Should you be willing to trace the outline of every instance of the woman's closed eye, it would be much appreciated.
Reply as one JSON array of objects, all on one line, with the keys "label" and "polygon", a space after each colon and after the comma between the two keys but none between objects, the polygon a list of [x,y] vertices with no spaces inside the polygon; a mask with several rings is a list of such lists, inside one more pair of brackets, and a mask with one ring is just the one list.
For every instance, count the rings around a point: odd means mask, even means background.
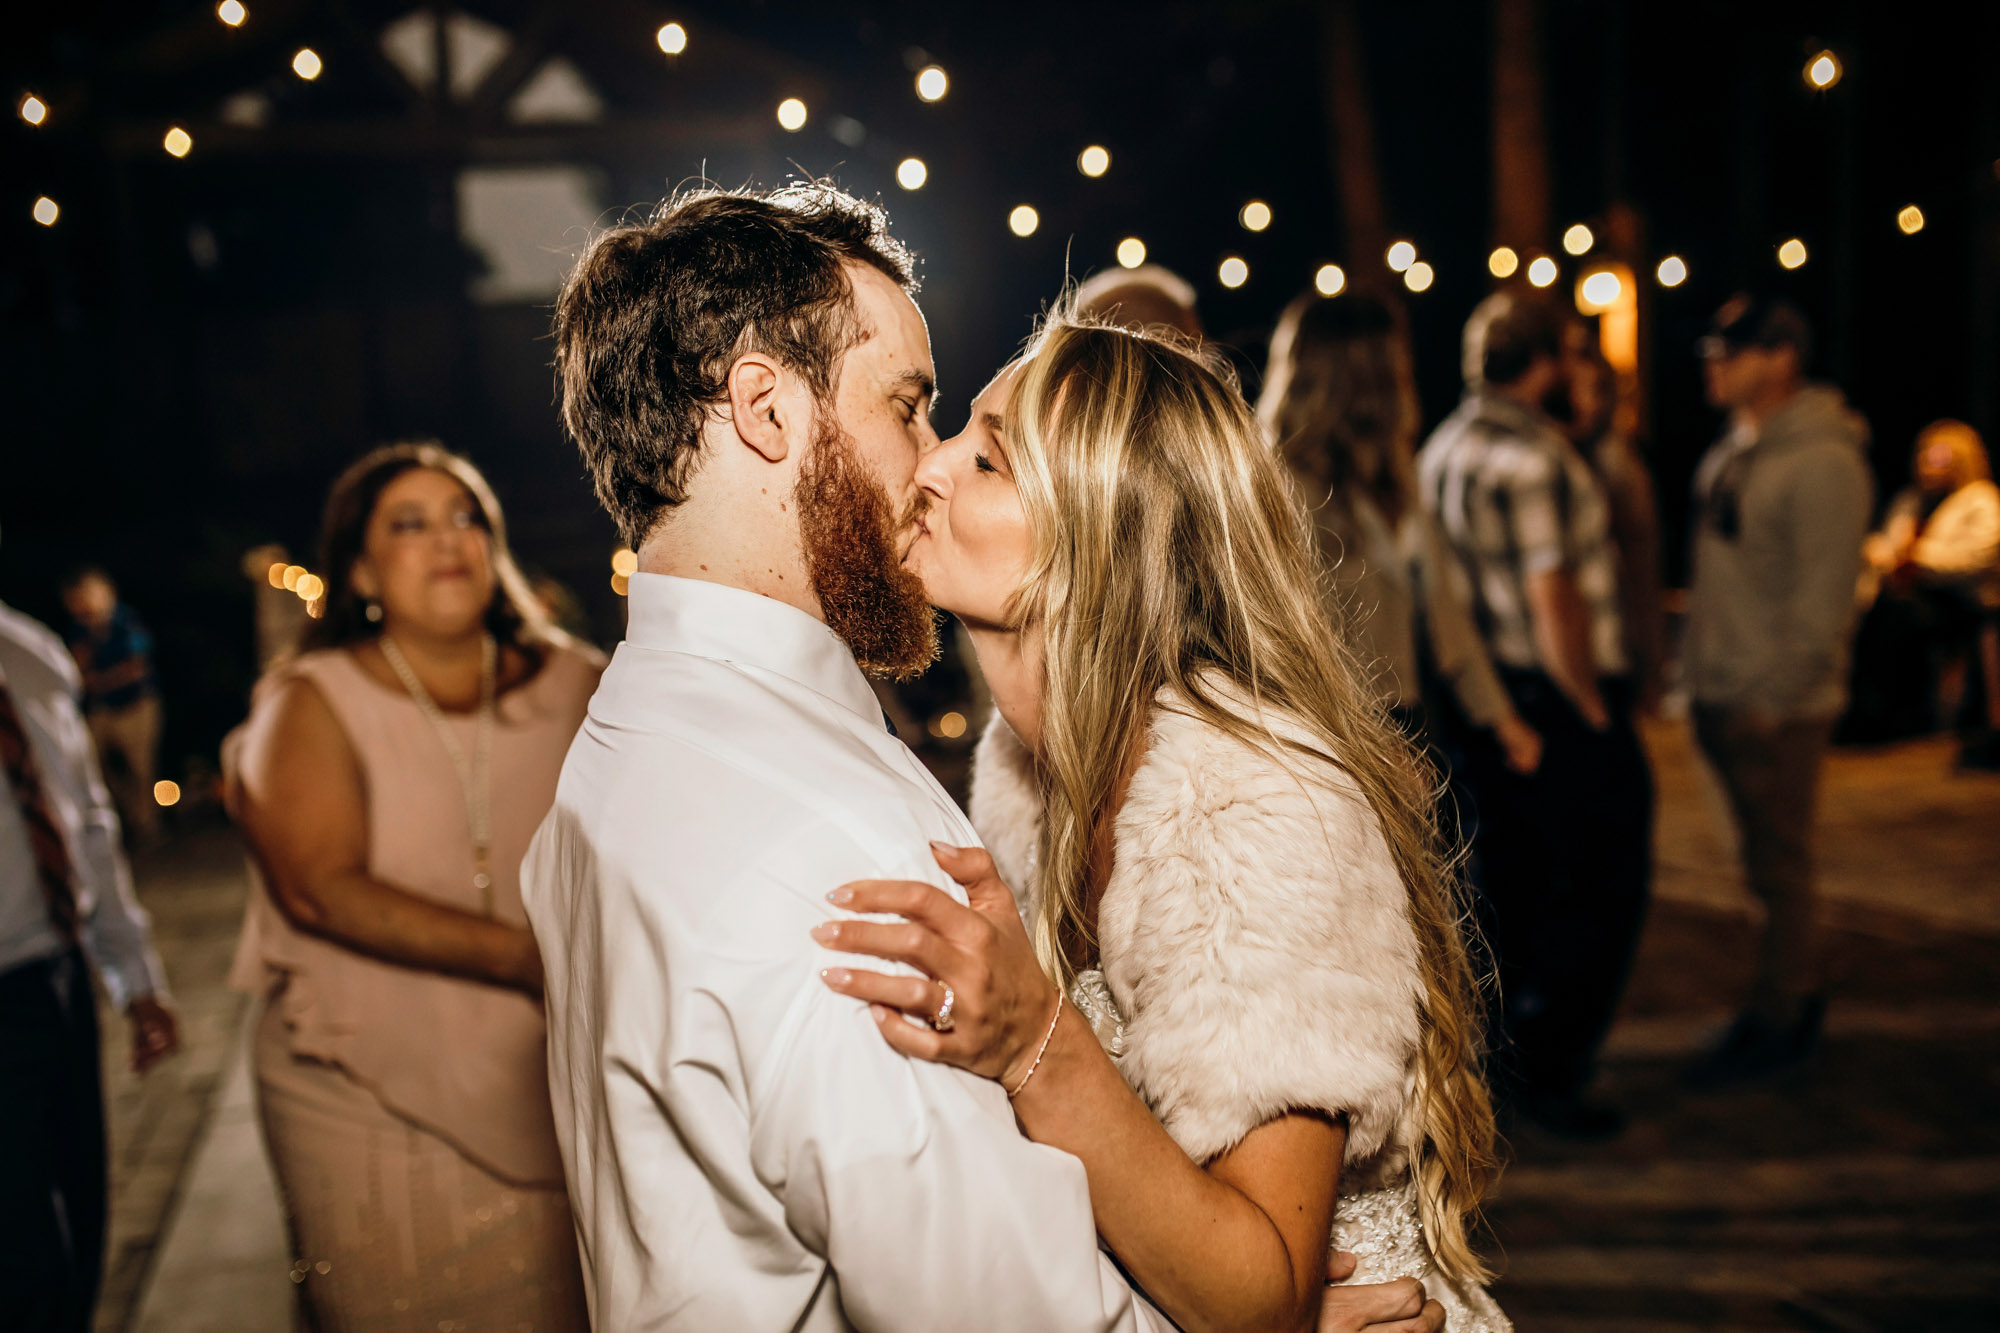
[{"label": "woman's closed eye", "polygon": [[998,469],[992,462],[989,456],[983,452],[974,454],[974,461],[976,470],[981,472],[998,474]]}]

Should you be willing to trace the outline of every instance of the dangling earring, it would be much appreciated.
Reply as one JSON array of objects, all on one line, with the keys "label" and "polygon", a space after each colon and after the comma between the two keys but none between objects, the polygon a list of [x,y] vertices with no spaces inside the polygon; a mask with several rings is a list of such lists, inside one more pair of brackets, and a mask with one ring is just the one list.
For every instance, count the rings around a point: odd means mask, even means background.
[{"label": "dangling earring", "polygon": [[379,603],[373,600],[368,600],[364,607],[364,618],[371,623],[379,623],[383,617],[383,612]]}]

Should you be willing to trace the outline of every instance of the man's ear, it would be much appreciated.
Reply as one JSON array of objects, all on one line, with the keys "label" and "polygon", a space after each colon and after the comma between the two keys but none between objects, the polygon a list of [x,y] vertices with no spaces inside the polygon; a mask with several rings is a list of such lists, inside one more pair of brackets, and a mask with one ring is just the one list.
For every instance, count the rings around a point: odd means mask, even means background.
[{"label": "man's ear", "polygon": [[771,463],[782,462],[789,453],[791,427],[798,424],[790,420],[785,390],[787,376],[778,363],[764,354],[753,352],[741,356],[730,368],[727,385],[732,423],[740,439]]}]

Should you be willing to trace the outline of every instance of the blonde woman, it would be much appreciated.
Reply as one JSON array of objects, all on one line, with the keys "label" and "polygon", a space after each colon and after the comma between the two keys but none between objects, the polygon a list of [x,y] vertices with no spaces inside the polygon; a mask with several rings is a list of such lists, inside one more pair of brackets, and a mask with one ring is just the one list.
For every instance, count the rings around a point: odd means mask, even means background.
[{"label": "blonde woman", "polygon": [[[1319,1319],[1329,1243],[1360,1258],[1354,1281],[1420,1280],[1455,1333],[1510,1327],[1487,1293],[1469,1227],[1494,1172],[1492,1111],[1479,1070],[1473,975],[1462,940],[1463,914],[1434,835],[1431,777],[1339,647],[1315,578],[1309,521],[1227,372],[1172,340],[1057,316],[974,403],[970,426],[918,466],[931,506],[907,561],[970,631],[997,707],[974,774],[972,816],[992,853],[938,848],[939,863],[967,887],[970,909],[931,885],[875,882],[836,888],[836,904],[905,921],[833,920],[814,932],[829,948],[902,963],[921,975],[829,968],[830,987],[867,1001],[892,1047],[1000,1081],[1028,1135],[1083,1161],[1102,1242],[1180,1328],[1309,1328]],[[1408,1327],[1436,1317],[1415,1296]]]}]

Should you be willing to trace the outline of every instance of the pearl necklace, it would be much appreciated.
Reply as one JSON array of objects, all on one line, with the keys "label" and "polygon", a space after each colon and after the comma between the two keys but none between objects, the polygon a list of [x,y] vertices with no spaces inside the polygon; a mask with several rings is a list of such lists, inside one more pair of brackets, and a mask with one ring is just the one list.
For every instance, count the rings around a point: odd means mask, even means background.
[{"label": "pearl necklace", "polygon": [[385,631],[378,640],[381,651],[405,689],[436,730],[456,769],[464,795],[473,847],[474,874],[471,881],[480,894],[484,914],[490,918],[494,914],[493,881],[491,870],[491,754],[496,708],[497,646],[491,634],[482,634],[481,689],[477,718],[477,736],[474,756],[468,758],[443,713],[391,637]]}]

